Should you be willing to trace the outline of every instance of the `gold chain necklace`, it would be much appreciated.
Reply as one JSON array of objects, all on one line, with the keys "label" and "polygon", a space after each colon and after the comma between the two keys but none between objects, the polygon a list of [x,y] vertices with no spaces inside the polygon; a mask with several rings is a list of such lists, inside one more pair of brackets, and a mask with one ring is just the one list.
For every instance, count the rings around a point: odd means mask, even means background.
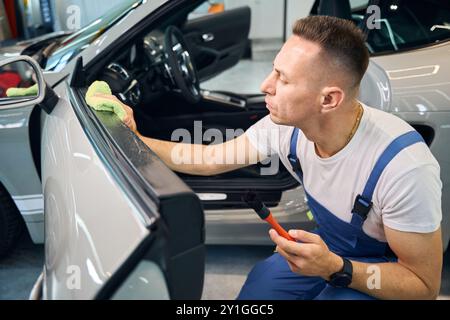
[{"label": "gold chain necklace", "polygon": [[[358,106],[359,106],[358,114],[354,125],[347,139],[347,141],[344,147],[348,144],[354,135],[360,123],[363,113],[364,110],[361,104],[359,102]],[[321,154],[316,143],[314,143],[315,152],[320,156],[321,156]]]},{"label": "gold chain necklace", "polygon": [[354,135],[358,127],[362,117],[363,112],[363,108],[361,104],[359,102],[359,108],[357,117],[354,125],[351,131],[347,140],[346,145],[348,144]]}]

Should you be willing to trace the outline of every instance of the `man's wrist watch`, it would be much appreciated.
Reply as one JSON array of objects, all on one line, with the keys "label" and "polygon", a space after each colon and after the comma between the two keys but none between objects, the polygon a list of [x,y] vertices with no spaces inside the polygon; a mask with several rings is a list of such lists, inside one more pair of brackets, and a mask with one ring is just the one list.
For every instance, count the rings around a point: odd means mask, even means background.
[{"label": "man's wrist watch", "polygon": [[348,287],[351,283],[352,282],[353,266],[351,261],[347,259],[342,257],[344,263],[343,268],[339,271],[335,273],[330,276],[330,280],[327,282],[332,286],[338,288],[344,288]]}]

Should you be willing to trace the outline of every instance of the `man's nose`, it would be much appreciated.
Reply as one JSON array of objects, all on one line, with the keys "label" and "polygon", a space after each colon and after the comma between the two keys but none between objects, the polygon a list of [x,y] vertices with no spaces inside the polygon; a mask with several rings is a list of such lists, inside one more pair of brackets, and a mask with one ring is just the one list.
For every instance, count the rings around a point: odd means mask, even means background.
[{"label": "man's nose", "polygon": [[262,83],[260,89],[263,93],[273,95],[275,95],[275,81],[274,83],[275,76],[274,78],[275,73],[273,70],[266,78]]}]

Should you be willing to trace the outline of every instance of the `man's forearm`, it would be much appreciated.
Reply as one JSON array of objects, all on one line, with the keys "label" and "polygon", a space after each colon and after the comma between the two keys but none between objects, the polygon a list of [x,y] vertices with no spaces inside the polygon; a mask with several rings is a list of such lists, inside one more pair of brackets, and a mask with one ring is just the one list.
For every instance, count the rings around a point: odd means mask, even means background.
[{"label": "man's forearm", "polygon": [[428,287],[426,283],[417,275],[412,271],[399,263],[383,263],[371,264],[352,261],[353,265],[353,280],[350,288],[366,293],[379,299],[436,299],[439,289]]},{"label": "man's forearm", "polygon": [[239,155],[245,154],[245,150],[240,153],[234,148],[241,143],[241,147],[246,147],[241,141],[231,140],[226,143],[213,145],[192,144],[175,142],[161,140],[145,137],[137,132],[137,134],[143,142],[147,144],[161,159],[168,167],[175,171],[190,174],[207,176],[219,174],[234,170],[256,163],[256,155],[249,160],[245,157],[240,157]]},{"label": "man's forearm", "polygon": [[[432,287],[428,285],[418,276],[411,270],[399,263],[365,263],[352,261],[353,269],[353,276],[350,288],[357,290],[379,299],[436,299],[440,285]],[[336,264],[332,273],[342,268],[341,258],[337,257]]]},{"label": "man's forearm", "polygon": [[206,176],[215,174],[215,169],[213,165],[209,165],[204,163],[195,163],[195,161],[189,161],[186,163],[180,163],[176,161],[173,157],[173,151],[175,147],[183,148],[184,152],[191,154],[192,156],[196,153],[202,154],[204,145],[185,144],[174,142],[155,139],[146,137],[138,134],[139,138],[153,150],[169,168],[175,171],[189,174],[202,175]]},{"label": "man's forearm", "polygon": [[149,146],[165,163],[170,168],[175,171],[189,174],[206,176],[219,174],[235,170],[258,162],[264,160],[267,156],[259,153],[249,142],[247,137],[243,135],[223,143],[207,145],[166,141],[154,139],[142,136],[136,129],[135,132],[141,140]]}]

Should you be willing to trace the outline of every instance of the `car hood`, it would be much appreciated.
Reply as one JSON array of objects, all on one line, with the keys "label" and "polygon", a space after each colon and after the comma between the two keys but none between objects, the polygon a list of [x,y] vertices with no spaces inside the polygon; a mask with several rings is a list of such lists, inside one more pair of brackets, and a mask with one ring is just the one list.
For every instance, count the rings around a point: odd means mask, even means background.
[{"label": "car hood", "polygon": [[26,47],[27,46],[20,45],[16,43],[12,45],[0,48],[0,56],[5,58],[8,57],[17,56],[21,54]]},{"label": "car hood", "polygon": [[446,112],[450,111],[450,83],[447,78],[450,73],[450,60],[447,58],[450,50],[450,40],[446,42],[423,48],[392,54],[375,57],[371,59],[385,70],[392,88],[392,112]]}]

